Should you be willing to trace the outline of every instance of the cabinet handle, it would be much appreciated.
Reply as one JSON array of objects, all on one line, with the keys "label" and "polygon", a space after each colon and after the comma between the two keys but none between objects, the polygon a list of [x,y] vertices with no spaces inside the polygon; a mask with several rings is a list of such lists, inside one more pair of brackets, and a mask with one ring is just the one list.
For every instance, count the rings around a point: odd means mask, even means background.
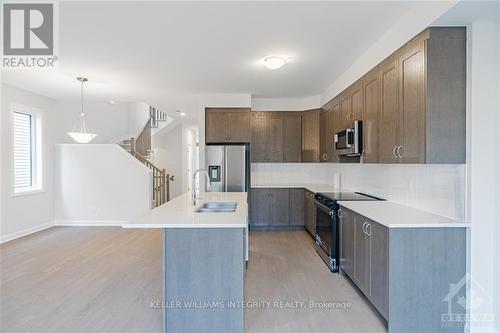
[{"label": "cabinet handle", "polygon": [[398,158],[402,158],[403,156],[401,153],[401,149],[403,148],[402,146],[398,146],[396,152],[396,153],[398,156]]},{"label": "cabinet handle", "polygon": [[371,224],[367,223],[366,228],[366,234],[367,236],[371,236]]},{"label": "cabinet handle", "polygon": [[322,158],[324,161],[327,160],[327,156],[328,156],[325,152],[322,156]]},{"label": "cabinet handle", "polygon": [[340,208],[337,213],[338,217],[341,218],[342,218],[342,211]]},{"label": "cabinet handle", "polygon": [[305,195],[306,195],[306,198],[309,198],[309,193],[307,191]]},{"label": "cabinet handle", "polygon": [[399,146],[395,146],[394,145],[393,150],[392,152],[394,157],[397,158],[399,157],[396,155],[396,150],[398,147]]},{"label": "cabinet handle", "polygon": [[366,235],[367,234],[366,230],[367,222],[364,222],[362,228],[363,233]]}]

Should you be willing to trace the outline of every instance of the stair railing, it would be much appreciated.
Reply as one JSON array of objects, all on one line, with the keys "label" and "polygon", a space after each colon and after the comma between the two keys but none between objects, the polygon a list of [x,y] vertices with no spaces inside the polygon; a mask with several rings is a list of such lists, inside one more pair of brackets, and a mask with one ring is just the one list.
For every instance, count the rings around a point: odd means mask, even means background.
[{"label": "stair railing", "polygon": [[149,153],[151,149],[151,123],[149,120],[145,125],[141,132],[135,140],[134,145],[132,145],[134,151],[143,156],[149,156]]}]

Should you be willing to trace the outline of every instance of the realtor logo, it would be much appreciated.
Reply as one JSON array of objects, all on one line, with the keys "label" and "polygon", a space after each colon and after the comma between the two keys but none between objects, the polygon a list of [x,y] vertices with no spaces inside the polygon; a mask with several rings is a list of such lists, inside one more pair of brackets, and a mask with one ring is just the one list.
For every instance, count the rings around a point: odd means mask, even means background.
[{"label": "realtor logo", "polygon": [[2,7],[3,11],[3,58],[2,60],[3,68],[27,68],[53,67],[54,61],[58,59],[55,56],[56,37],[55,20],[55,3],[4,3]]},{"label": "realtor logo", "polygon": [[[456,283],[450,284],[449,291],[442,301],[447,304],[447,313],[442,313],[441,318],[442,326],[447,327],[464,327],[465,325],[480,326],[494,321],[494,315],[487,310],[492,303],[493,299],[485,291],[480,284],[476,281],[468,273]],[[471,287],[469,295],[469,300],[466,299],[466,289],[468,284]]]}]

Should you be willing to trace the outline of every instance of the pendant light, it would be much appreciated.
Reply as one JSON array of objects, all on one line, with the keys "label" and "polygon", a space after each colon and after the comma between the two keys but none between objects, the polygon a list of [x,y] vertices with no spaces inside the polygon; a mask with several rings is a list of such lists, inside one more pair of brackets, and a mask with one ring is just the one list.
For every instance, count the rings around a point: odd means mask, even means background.
[{"label": "pendant light", "polygon": [[98,135],[91,133],[87,127],[85,119],[86,115],[84,111],[83,96],[83,89],[84,83],[88,81],[88,79],[84,77],[77,77],[77,79],[81,84],[81,111],[79,114],[78,122],[76,123],[71,132],[66,133],[77,142],[80,143],[87,143],[89,142]]}]

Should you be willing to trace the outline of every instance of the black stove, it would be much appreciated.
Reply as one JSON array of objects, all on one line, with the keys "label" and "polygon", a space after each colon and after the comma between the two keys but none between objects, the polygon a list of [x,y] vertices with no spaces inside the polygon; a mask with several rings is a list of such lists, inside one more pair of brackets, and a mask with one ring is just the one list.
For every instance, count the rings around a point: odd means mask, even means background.
[{"label": "black stove", "polygon": [[332,272],[338,272],[339,254],[339,240],[338,201],[371,201],[384,200],[373,196],[358,192],[329,192],[325,193],[318,193],[315,195],[316,217],[316,249],[318,253],[328,266]]}]

